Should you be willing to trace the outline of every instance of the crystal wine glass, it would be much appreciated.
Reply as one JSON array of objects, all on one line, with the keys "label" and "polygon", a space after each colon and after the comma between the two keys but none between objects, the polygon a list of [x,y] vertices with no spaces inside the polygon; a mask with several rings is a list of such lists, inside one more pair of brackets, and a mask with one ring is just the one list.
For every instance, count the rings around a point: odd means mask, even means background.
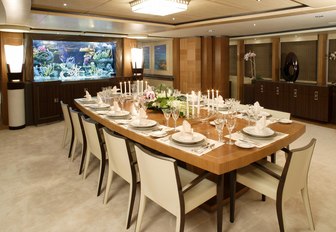
[{"label": "crystal wine glass", "polygon": [[226,126],[229,132],[229,142],[227,144],[231,145],[234,144],[231,139],[232,130],[233,130],[236,124],[236,119],[235,114],[231,113],[227,115],[226,120]]},{"label": "crystal wine glass", "polygon": [[174,129],[176,132],[176,122],[179,117],[179,113],[180,113],[179,107],[175,106],[173,107],[172,108],[172,116],[174,120]]},{"label": "crystal wine glass", "polygon": [[217,117],[214,121],[217,133],[218,133],[218,141],[220,142],[224,141],[222,139],[223,129],[226,122],[226,119],[223,118],[223,116],[219,116],[221,117]]},{"label": "crystal wine glass", "polygon": [[166,120],[166,126],[169,127],[169,119],[172,113],[171,109],[167,108],[163,109],[162,110],[164,114],[164,116]]}]

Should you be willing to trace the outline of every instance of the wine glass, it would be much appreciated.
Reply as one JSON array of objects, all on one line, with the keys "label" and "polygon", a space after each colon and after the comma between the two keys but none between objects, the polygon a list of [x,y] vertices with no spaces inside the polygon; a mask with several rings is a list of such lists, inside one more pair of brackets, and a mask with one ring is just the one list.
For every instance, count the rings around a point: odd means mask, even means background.
[{"label": "wine glass", "polygon": [[173,108],[172,106],[172,116],[174,120],[174,129],[176,132],[176,122],[179,117],[179,115],[180,111],[178,106],[174,106]]},{"label": "wine glass", "polygon": [[223,129],[226,122],[226,119],[222,117],[224,116],[218,116],[220,117],[217,117],[214,121],[217,133],[218,133],[218,141],[220,142],[224,141],[222,139]]},{"label": "wine glass", "polygon": [[120,103],[121,107],[122,112],[124,110],[125,96],[122,94],[120,94],[118,99]]},{"label": "wine glass", "polygon": [[231,113],[227,115],[226,120],[226,126],[229,132],[229,142],[227,144],[231,145],[234,144],[231,139],[232,130],[233,130],[236,124],[236,118],[234,113]]},{"label": "wine glass", "polygon": [[162,110],[164,114],[165,120],[166,118],[166,126],[169,127],[169,119],[172,113],[172,110],[168,108],[164,108],[166,109],[162,109]]}]

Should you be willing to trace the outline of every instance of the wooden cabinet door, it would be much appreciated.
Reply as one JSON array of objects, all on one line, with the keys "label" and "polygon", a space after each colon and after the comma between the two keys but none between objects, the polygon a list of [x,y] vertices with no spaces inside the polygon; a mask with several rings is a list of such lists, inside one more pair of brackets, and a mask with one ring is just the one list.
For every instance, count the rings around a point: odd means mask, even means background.
[{"label": "wooden cabinet door", "polygon": [[255,101],[258,101],[261,106],[265,107],[267,97],[266,94],[267,94],[266,89],[265,82],[261,81],[257,81],[255,85]]},{"label": "wooden cabinet door", "polygon": [[309,86],[308,95],[309,106],[308,111],[308,118],[315,120],[327,122],[329,121],[329,87],[313,86]]},{"label": "wooden cabinet door", "polygon": [[59,100],[60,82],[56,81],[57,82],[51,81],[53,82],[45,82],[33,83],[33,91],[34,113],[34,124],[44,123],[61,119],[61,110]]},{"label": "wooden cabinet door", "polygon": [[293,84],[289,86],[289,96],[290,108],[290,112],[295,116],[300,117],[307,118],[309,114],[308,111],[309,106],[308,93],[307,89],[305,85],[295,84]]}]

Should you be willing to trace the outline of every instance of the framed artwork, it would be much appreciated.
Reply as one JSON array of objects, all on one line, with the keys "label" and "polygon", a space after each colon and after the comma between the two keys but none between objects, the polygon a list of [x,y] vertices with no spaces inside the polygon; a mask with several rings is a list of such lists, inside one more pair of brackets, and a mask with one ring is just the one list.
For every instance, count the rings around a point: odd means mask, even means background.
[{"label": "framed artwork", "polygon": [[154,68],[155,70],[166,71],[167,69],[167,49],[166,44],[164,44],[160,45],[154,46]]},{"label": "framed artwork", "polygon": [[150,47],[143,47],[143,59],[144,65],[143,63],[144,67],[142,68],[146,69],[150,69]]}]

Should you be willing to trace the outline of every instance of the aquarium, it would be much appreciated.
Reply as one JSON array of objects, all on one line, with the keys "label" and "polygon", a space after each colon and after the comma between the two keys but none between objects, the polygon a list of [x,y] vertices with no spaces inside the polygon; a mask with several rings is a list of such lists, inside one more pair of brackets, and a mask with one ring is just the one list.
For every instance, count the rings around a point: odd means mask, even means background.
[{"label": "aquarium", "polygon": [[33,41],[33,59],[34,81],[45,81],[56,80],[67,81],[88,80],[109,78],[116,75],[116,61],[115,63],[116,42],[91,42],[69,41],[34,40]]}]

